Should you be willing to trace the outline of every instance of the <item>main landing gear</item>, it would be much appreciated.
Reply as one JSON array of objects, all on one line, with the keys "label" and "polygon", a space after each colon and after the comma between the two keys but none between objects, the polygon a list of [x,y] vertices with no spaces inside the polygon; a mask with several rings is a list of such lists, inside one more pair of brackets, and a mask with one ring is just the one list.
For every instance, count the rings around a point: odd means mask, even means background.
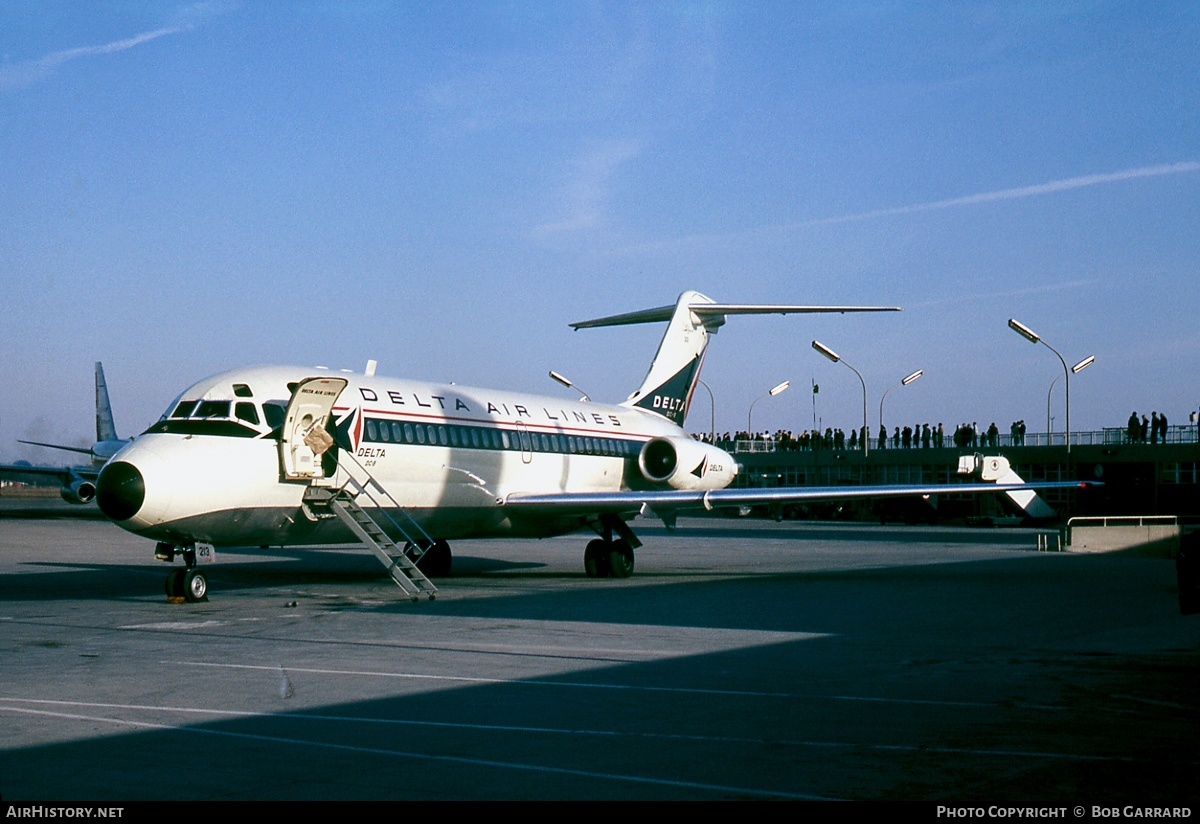
[{"label": "main landing gear", "polygon": [[410,543],[406,548],[406,553],[411,559],[415,558],[415,562],[419,570],[428,577],[435,578],[450,577],[452,565],[452,553],[448,542],[443,539],[437,539],[418,555],[415,551],[415,547]]},{"label": "main landing gear", "polygon": [[[181,598],[187,602],[194,603],[207,601],[207,592],[208,586],[206,577],[202,571],[196,567],[197,559],[197,546],[178,547],[166,542],[160,542],[156,545],[155,554],[156,559],[171,563],[177,554],[182,555],[186,568],[174,568],[166,576],[165,591],[168,598]],[[201,551],[211,551],[211,547],[204,547]]]},{"label": "main landing gear", "polygon": [[624,539],[610,540],[594,539],[587,544],[584,556],[584,564],[586,575],[592,578],[627,578],[632,574],[634,567],[634,551]]},{"label": "main landing gear", "polygon": [[591,578],[628,578],[633,572],[635,563],[634,549],[642,545],[626,523],[616,516],[606,515],[591,526],[601,537],[594,539],[587,544],[584,555],[584,566],[586,575]]}]

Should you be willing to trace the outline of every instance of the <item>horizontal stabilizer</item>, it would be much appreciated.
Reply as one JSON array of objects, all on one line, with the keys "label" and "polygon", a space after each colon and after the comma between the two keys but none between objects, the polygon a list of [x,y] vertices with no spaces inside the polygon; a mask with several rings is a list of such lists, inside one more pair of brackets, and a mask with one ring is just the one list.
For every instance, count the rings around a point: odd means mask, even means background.
[{"label": "horizontal stabilizer", "polygon": [[718,303],[696,291],[688,290],[680,295],[676,304],[573,323],[571,327],[575,329],[650,323],[667,323],[667,327],[649,371],[642,384],[622,405],[639,408],[657,414],[678,425],[683,425],[699,375],[709,336],[716,333],[730,315],[794,314],[899,311],[898,307],[738,304]]},{"label": "horizontal stabilizer", "polygon": [[[692,313],[707,321],[710,328],[721,325],[726,315],[798,314],[900,311],[899,307],[748,304],[691,303],[686,306]],[[577,329],[670,321],[678,306],[671,305],[572,323],[570,328]]]}]

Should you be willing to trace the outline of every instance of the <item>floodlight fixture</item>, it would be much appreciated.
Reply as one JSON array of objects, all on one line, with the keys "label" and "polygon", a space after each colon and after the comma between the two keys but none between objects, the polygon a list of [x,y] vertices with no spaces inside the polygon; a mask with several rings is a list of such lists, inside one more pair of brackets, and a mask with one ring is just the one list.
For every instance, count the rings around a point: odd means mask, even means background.
[{"label": "floodlight fixture", "polygon": [[1037,344],[1040,340],[1040,336],[1026,326],[1014,319],[1008,319],[1008,326],[1031,342]]},{"label": "floodlight fixture", "polygon": [[816,340],[812,340],[812,348],[833,362],[836,363],[841,360],[839,356],[825,345]]},{"label": "floodlight fixture", "polygon": [[552,370],[548,373],[552,379],[568,388],[573,389],[581,394],[582,400],[586,402],[591,400],[590,399],[587,394],[577,387],[568,379],[564,376]]}]

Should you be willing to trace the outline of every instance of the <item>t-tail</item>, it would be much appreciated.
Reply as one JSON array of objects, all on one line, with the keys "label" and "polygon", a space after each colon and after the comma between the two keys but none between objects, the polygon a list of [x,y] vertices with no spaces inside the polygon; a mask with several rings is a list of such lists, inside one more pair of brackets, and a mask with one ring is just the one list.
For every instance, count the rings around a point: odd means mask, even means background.
[{"label": "t-tail", "polygon": [[897,307],[830,306],[741,304],[720,304],[695,291],[684,291],[675,305],[639,311],[570,324],[573,329],[670,321],[646,376],[641,385],[622,405],[656,413],[679,425],[683,424],[699,377],[710,334],[715,334],[725,322],[728,315],[745,314],[841,313],[852,312],[900,311]]}]

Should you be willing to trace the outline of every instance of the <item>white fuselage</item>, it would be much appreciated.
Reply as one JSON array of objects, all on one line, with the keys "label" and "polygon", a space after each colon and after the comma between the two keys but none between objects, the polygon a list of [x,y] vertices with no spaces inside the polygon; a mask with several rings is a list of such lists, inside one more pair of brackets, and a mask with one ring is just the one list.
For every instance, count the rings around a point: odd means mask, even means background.
[{"label": "white fuselage", "polygon": [[353,539],[339,521],[309,518],[302,501],[309,482],[285,479],[280,452],[297,446],[279,442],[282,414],[297,382],[320,374],[345,379],[348,384],[334,403],[330,430],[339,446],[324,457],[327,474],[336,482],[339,473],[364,471],[429,532],[443,538],[509,534],[548,535],[579,529],[578,518],[514,520],[500,503],[512,493],[612,492],[645,482],[638,470],[639,451],[652,438],[688,438],[684,430],[657,414],[634,408],[499,391],[290,367],[257,367],[216,375],[186,390],[157,423],[114,456],[101,483],[101,508],[123,528],[152,539],[180,544],[202,542],[220,546],[343,543]]}]

